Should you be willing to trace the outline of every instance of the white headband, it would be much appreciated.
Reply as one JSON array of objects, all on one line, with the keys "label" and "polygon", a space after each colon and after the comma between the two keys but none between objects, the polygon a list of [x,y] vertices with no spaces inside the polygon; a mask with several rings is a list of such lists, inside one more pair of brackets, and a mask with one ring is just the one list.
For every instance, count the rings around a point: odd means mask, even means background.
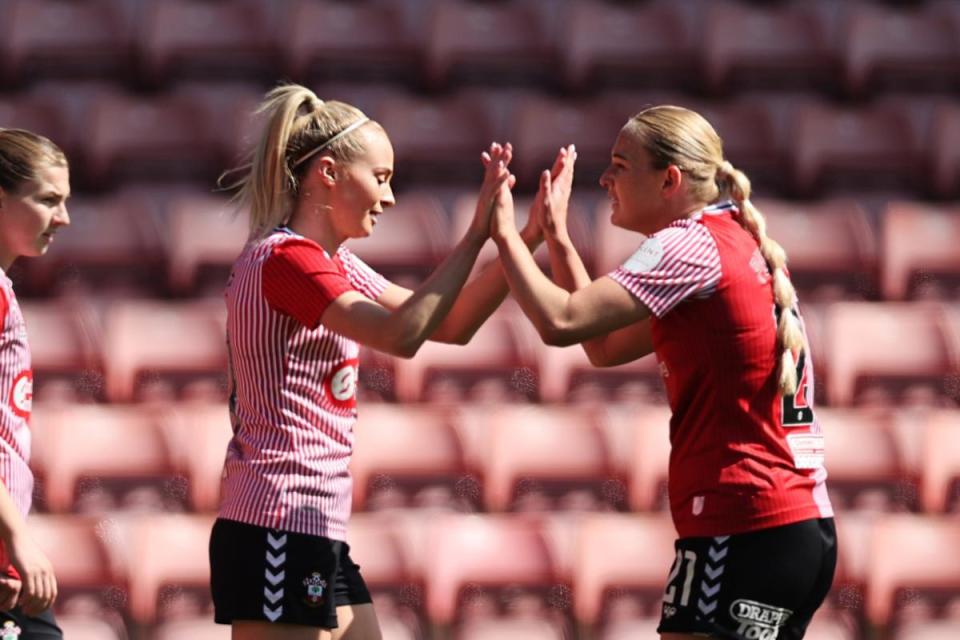
[{"label": "white headband", "polygon": [[320,145],[310,151],[294,162],[291,168],[294,169],[313,156],[329,146],[337,140],[347,135],[370,120],[366,115],[359,119]]}]

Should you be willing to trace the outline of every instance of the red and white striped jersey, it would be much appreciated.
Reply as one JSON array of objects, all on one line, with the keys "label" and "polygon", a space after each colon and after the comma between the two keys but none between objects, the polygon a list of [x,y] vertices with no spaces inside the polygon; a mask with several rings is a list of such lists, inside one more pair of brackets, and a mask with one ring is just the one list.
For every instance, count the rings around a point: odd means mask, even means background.
[{"label": "red and white striped jersey", "polygon": [[646,239],[635,254],[609,275],[650,308],[653,342],[672,412],[670,435],[672,446],[668,480],[672,515],[680,537],[727,535],[833,515],[825,484],[823,435],[813,409],[814,381],[809,345],[797,368],[801,385],[795,396],[781,396],[776,373],[780,354],[777,347],[775,310],[770,273],[754,238],[732,217],[738,213],[731,203],[712,206],[690,218],[679,220]]},{"label": "red and white striped jersey", "polygon": [[25,518],[31,506],[34,479],[28,464],[30,459],[31,439],[29,424],[32,406],[33,386],[30,351],[25,323],[9,278],[0,269],[0,317],[2,321],[2,332],[0,336],[0,391],[3,400],[0,404],[0,478],[10,494],[21,515]]},{"label": "red and white striped jersey", "polygon": [[355,342],[318,324],[327,305],[345,291],[356,290],[372,299],[378,298],[389,283],[342,246],[332,258],[316,243],[282,227],[265,238],[250,242],[234,265],[225,293],[228,312],[227,337],[231,379],[231,411],[234,435],[227,449],[220,516],[254,525],[344,540],[351,506],[352,484],[348,468],[353,446],[359,347]]}]

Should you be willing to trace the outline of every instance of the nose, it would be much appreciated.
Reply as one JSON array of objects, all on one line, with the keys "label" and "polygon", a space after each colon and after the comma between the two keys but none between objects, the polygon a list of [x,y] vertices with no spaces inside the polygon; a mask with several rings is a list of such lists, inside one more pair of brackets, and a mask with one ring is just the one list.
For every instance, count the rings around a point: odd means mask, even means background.
[{"label": "nose", "polygon": [[54,218],[54,221],[57,226],[70,226],[70,218],[68,210],[66,205],[62,205]]},{"label": "nose", "polygon": [[383,196],[381,199],[381,204],[385,207],[393,207],[396,203],[395,197],[392,190],[392,186],[387,182]]},{"label": "nose", "polygon": [[611,181],[609,175],[610,167],[608,166],[601,175],[599,179],[599,183],[601,187],[605,189],[609,189],[611,185]]}]

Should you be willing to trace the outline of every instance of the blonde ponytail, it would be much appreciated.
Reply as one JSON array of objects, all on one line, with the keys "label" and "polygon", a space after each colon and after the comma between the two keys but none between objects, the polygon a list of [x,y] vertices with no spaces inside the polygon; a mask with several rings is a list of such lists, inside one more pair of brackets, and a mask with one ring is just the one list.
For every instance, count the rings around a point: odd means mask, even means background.
[{"label": "blonde ponytail", "polygon": [[[266,115],[264,127],[247,163],[222,175],[218,184],[225,189],[238,189],[233,201],[242,207],[249,207],[251,238],[259,237],[288,220],[299,192],[300,181],[313,157],[321,150],[338,159],[348,161],[359,155],[363,148],[358,136],[350,134],[369,119],[358,109],[343,102],[321,100],[308,88],[290,83],[271,90],[255,113]],[[235,173],[242,173],[241,177],[231,182],[226,179]]]},{"label": "blonde ponytail", "polygon": [[797,299],[795,290],[786,271],[786,253],[778,243],[767,235],[765,219],[750,201],[751,185],[745,174],[734,168],[730,162],[723,160],[717,168],[716,180],[721,196],[727,196],[735,202],[739,211],[739,223],[757,239],[762,254],[772,274],[772,283],[778,319],[777,334],[778,348],[782,349],[778,373],[779,389],[785,395],[795,395],[799,382],[797,372],[798,359],[804,348],[803,334],[795,310]]}]

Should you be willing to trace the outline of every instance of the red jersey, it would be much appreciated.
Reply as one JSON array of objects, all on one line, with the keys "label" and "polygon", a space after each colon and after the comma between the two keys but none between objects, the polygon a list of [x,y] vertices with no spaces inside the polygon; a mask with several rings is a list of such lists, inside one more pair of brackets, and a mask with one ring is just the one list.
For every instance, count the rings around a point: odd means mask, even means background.
[{"label": "red jersey", "polygon": [[647,238],[636,253],[609,275],[650,308],[653,343],[671,406],[669,488],[672,516],[680,537],[721,536],[833,515],[825,484],[823,435],[813,409],[814,384],[813,367],[808,346],[798,365],[799,389],[794,397],[779,394],[777,371],[781,350],[777,347],[775,308],[769,270],[752,235],[734,219],[735,207],[727,203],[711,206],[690,218],[679,220]]},{"label": "red jersey", "polygon": [[344,292],[356,290],[373,299],[380,296],[388,282],[342,246],[332,258],[317,243],[280,228],[267,237],[249,243],[233,267],[225,295],[228,312],[227,335],[231,384],[231,410],[234,434],[227,450],[220,517],[260,526],[344,540],[353,495],[348,465],[352,452],[359,350],[357,343],[322,326],[320,320],[329,303]]},{"label": "red jersey", "polygon": [[34,479],[28,464],[31,450],[31,436],[29,425],[32,406],[33,384],[30,353],[25,322],[9,279],[0,269],[0,317],[2,321],[2,331],[0,335],[0,391],[2,398],[0,405],[0,479],[10,494],[21,515],[25,518],[31,506]]}]

